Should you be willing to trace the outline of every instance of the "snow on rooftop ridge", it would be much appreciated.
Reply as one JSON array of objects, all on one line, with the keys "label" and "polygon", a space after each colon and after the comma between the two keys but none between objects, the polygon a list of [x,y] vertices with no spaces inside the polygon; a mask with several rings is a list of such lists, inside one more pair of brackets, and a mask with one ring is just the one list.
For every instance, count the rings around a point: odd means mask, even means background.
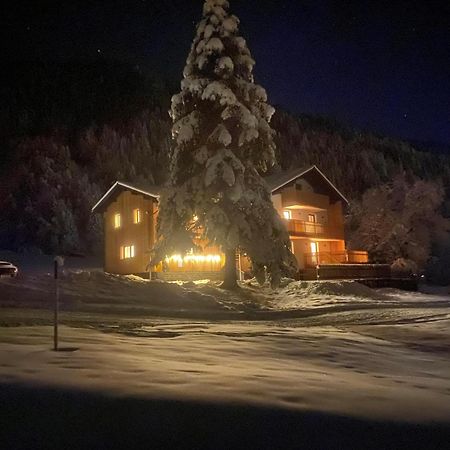
[{"label": "snow on rooftop ridge", "polygon": [[225,12],[225,10],[229,9],[229,4],[228,0],[206,0],[203,7],[203,13],[205,16],[210,14],[214,14],[216,15],[221,14],[221,10]]},{"label": "snow on rooftop ridge", "polygon": [[135,191],[143,193],[143,194],[157,198],[159,197],[159,193],[160,189],[158,186],[154,185],[145,184],[141,184],[133,182],[123,181],[117,181],[118,185],[128,188]]},{"label": "snow on rooftop ridge", "polygon": [[330,180],[316,165],[306,167],[302,168],[298,168],[287,171],[279,172],[270,176],[266,177],[266,181],[272,193],[277,190],[283,187],[287,184],[306,174],[311,171],[315,170],[344,201],[349,204],[348,200]]},{"label": "snow on rooftop ridge", "polygon": [[101,208],[118,189],[125,188],[144,195],[158,199],[160,196],[159,192],[160,188],[156,186],[139,186],[134,183],[120,181],[116,181],[92,208],[90,212],[98,212]]},{"label": "snow on rooftop ridge", "polygon": [[[349,204],[348,200],[320,170],[317,166],[313,165],[280,172],[264,178],[272,193],[312,170],[316,170],[343,199]],[[124,187],[129,189],[158,199],[160,195],[161,188],[157,186],[145,186],[130,182],[116,181],[91,210],[94,212],[112,195],[113,191],[119,187]],[[226,127],[217,127],[211,135],[210,138],[226,147],[229,145],[229,133]],[[202,146],[196,151],[196,158],[199,158],[203,163],[207,158],[207,152],[206,147]],[[224,175],[228,182],[230,181],[229,176]]]},{"label": "snow on rooftop ridge", "polygon": [[273,190],[279,189],[281,187],[285,184],[288,183],[296,178],[301,176],[309,170],[311,170],[313,166],[304,166],[306,167],[292,169],[287,171],[282,171],[278,172],[266,177],[266,181],[270,188]]}]

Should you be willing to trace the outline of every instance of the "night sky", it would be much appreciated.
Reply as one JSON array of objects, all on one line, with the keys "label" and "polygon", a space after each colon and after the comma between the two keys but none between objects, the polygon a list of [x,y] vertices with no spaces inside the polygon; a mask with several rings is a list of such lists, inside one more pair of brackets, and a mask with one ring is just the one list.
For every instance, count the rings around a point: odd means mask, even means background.
[{"label": "night sky", "polygon": [[[241,32],[247,40],[257,63],[255,70],[256,80],[268,90],[270,102],[293,112],[326,115],[356,127],[410,139],[450,144],[450,2],[446,0],[433,1],[333,0],[231,0],[231,10],[241,18]],[[194,26],[201,16],[202,0],[45,1],[32,0],[25,2],[15,1],[2,11],[1,38],[3,60],[52,60],[62,58],[113,58],[153,67],[171,79],[179,80],[194,33]]]}]

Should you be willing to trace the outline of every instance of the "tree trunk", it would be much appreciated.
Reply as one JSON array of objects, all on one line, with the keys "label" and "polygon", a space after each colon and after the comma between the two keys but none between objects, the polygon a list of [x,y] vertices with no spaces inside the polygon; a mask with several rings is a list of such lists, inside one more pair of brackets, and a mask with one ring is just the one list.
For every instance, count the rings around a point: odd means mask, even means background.
[{"label": "tree trunk", "polygon": [[232,248],[225,250],[225,257],[224,276],[224,280],[221,285],[222,289],[233,290],[238,288],[237,280],[236,261],[236,249]]}]

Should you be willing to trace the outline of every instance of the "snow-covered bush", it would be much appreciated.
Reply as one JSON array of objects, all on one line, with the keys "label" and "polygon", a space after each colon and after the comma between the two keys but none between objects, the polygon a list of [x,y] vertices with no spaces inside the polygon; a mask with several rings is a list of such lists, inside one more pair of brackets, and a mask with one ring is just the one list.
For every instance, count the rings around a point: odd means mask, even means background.
[{"label": "snow-covered bush", "polygon": [[399,258],[412,261],[416,264],[415,273],[418,269],[423,269],[432,252],[433,245],[439,248],[449,239],[450,221],[442,216],[441,209],[445,193],[439,183],[414,179],[409,181],[405,175],[398,175],[393,181],[371,189],[365,192],[360,202],[353,202],[348,222],[351,248],[358,248],[367,249],[373,261],[391,263]]},{"label": "snow-covered bush", "polygon": [[406,277],[417,276],[418,272],[418,268],[417,264],[413,261],[408,259],[401,258],[397,258],[391,265],[391,272],[394,277]]}]

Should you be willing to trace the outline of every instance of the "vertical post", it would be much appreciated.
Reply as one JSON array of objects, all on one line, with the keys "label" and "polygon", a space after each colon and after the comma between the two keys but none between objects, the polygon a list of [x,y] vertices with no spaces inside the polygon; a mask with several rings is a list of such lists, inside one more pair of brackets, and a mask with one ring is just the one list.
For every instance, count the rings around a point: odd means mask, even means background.
[{"label": "vertical post", "polygon": [[223,271],[224,276],[224,280],[221,286],[223,289],[232,290],[236,289],[238,287],[237,282],[236,254],[236,248],[227,248],[224,250],[225,256],[225,263]]},{"label": "vertical post", "polygon": [[54,263],[54,270],[55,288],[55,292],[54,315],[54,351],[58,351],[58,323],[59,301],[59,295],[58,272],[58,262],[57,258],[55,258]]},{"label": "vertical post", "polygon": [[239,277],[239,281],[244,281],[244,279],[242,269],[241,258],[241,254],[240,250],[237,251],[238,257],[238,265]]}]

